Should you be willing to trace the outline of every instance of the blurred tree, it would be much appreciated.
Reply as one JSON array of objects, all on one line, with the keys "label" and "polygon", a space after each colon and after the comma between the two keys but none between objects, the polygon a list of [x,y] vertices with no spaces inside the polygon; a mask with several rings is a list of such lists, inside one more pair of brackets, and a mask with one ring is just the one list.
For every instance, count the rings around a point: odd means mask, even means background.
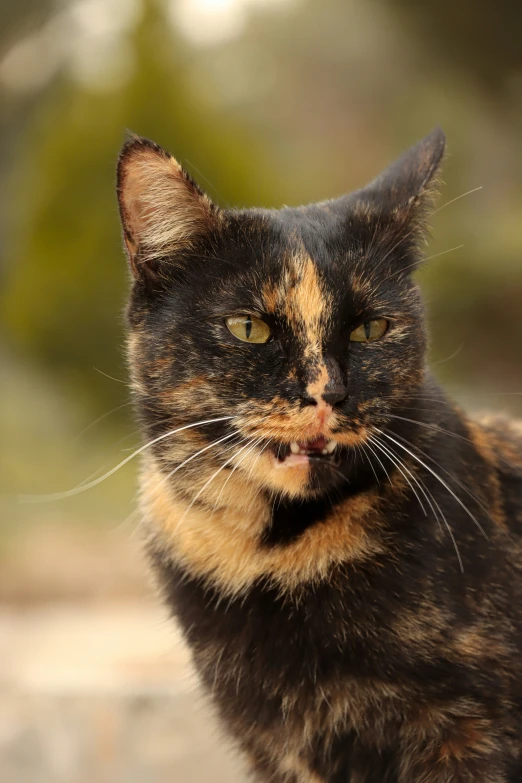
[{"label": "blurred tree", "polygon": [[55,4],[52,0],[19,0],[15,3],[10,0],[0,0],[0,17],[2,24],[2,34],[0,38],[0,56],[9,49],[11,45],[25,35],[38,28],[49,16]]},{"label": "blurred tree", "polygon": [[116,159],[125,127],[164,143],[190,168],[189,160],[206,173],[200,183],[222,204],[278,201],[284,189],[272,178],[268,181],[261,149],[222,116],[200,104],[186,83],[186,65],[191,53],[166,22],[162,6],[149,1],[130,42],[134,60],[131,78],[115,92],[92,91],[73,83],[64,75],[54,84],[46,100],[38,106],[30,124],[20,139],[8,210],[12,241],[7,251],[5,287],[0,302],[0,317],[17,347],[60,374],[61,382],[74,382],[77,395],[103,409],[120,401],[125,391],[120,384],[108,384],[92,367],[120,377],[126,375],[122,363],[122,311],[126,285],[126,269],[120,242],[114,180]]},{"label": "blurred tree", "polygon": [[416,0],[389,0],[391,4],[401,9],[404,22],[416,28],[415,33],[422,36],[423,45],[436,52],[440,56],[452,60],[454,66],[462,69],[496,98],[509,99],[505,91],[511,79],[522,75],[522,47],[521,43],[522,15],[522,6],[519,0],[498,0],[494,3],[489,0],[425,0],[421,3]]},{"label": "blurred tree", "polygon": [[[435,261],[426,269],[425,280],[437,326],[437,345],[443,355],[450,355],[465,337],[471,345],[487,314],[490,324],[481,344],[487,353],[465,352],[447,370],[464,382],[476,381],[486,365],[509,369],[515,381],[522,378],[516,359],[522,326],[502,304],[522,296],[520,213],[522,205],[519,104],[506,93],[505,112],[491,110],[491,102],[475,85],[511,84],[521,72],[513,40],[517,8],[506,0],[493,9],[491,2],[478,0],[477,13],[461,14],[469,0],[443,13],[450,0],[413,4],[406,0],[385,0],[370,5],[361,0],[302,0],[269,14],[252,10],[247,28],[237,39],[196,48],[178,34],[166,17],[164,2],[147,0],[140,21],[126,40],[129,64],[124,83],[89,87],[64,68],[37,94],[7,116],[10,142],[2,144],[4,165],[9,163],[10,177],[3,182],[3,218],[10,231],[4,254],[4,289],[0,297],[0,326],[9,331],[11,344],[64,382],[74,382],[75,396],[104,410],[122,399],[123,385],[110,383],[90,368],[123,377],[121,342],[126,271],[120,245],[114,185],[114,165],[125,127],[168,146],[219,203],[236,205],[293,203],[329,197],[361,184],[402,149],[440,121],[448,132],[451,153],[445,167],[447,200],[484,183],[482,194],[458,203],[437,219],[437,240],[431,252],[438,253],[463,242],[466,250]],[[486,33],[508,20],[514,24],[500,36],[505,46],[489,69],[496,42],[485,52]],[[459,68],[450,40],[454,34],[463,43]],[[47,2],[37,6],[40,20],[55,6]]]}]

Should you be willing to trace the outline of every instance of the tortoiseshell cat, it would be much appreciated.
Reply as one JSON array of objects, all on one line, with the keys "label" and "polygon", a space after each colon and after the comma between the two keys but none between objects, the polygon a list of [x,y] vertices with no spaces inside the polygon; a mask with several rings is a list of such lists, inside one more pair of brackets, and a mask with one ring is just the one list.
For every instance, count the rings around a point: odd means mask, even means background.
[{"label": "tortoiseshell cat", "polygon": [[255,779],[277,783],[514,783],[522,780],[522,427],[504,420],[472,421],[447,399],[426,368],[426,336],[421,298],[413,278],[433,197],[433,184],[444,150],[444,134],[437,129],[361,191],[330,201],[300,208],[228,210],[216,208],[171,156],[151,142],[135,136],[125,144],[119,160],[118,189],[124,237],[134,280],[129,309],[129,357],[136,403],[147,440],[141,483],[143,513],[153,565],[168,604],[183,629],[201,679],[229,732],[248,757]]}]

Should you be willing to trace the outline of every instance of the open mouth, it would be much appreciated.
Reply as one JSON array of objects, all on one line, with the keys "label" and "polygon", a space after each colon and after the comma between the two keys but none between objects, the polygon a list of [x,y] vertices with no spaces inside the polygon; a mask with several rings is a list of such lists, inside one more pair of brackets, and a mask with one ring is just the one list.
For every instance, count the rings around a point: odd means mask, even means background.
[{"label": "open mouth", "polygon": [[329,440],[322,436],[320,436],[314,439],[303,441],[294,441],[289,444],[281,444],[274,449],[278,464],[283,465],[287,465],[308,464],[311,460],[332,463],[337,461],[338,443],[334,440]]}]

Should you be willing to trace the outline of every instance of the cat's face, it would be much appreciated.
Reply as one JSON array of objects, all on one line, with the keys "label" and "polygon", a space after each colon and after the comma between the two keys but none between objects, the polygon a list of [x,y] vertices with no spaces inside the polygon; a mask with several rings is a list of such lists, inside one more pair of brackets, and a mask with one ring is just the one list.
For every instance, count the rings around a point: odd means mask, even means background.
[{"label": "cat's face", "polygon": [[[294,497],[317,495],[354,478],[354,471],[366,471],[373,428],[385,425],[393,411],[403,407],[422,381],[425,362],[425,336],[421,301],[410,274],[416,263],[429,184],[443,151],[443,135],[436,131],[364,190],[338,200],[303,208],[274,211],[221,211],[214,207],[177,165],[161,150],[139,138],[127,144],[120,159],[119,192],[126,243],[135,279],[130,308],[130,361],[138,403],[148,439],[160,438],[153,448],[164,473],[188,492],[190,484],[220,472],[221,482],[236,470],[263,491]],[[187,427],[175,435],[161,437],[178,427]]]}]

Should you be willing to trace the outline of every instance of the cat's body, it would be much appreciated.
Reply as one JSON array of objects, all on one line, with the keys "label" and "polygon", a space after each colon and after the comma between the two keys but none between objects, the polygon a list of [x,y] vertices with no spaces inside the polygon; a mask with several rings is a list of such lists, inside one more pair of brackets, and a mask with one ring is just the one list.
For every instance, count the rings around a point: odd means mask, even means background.
[{"label": "cat's body", "polygon": [[443,136],[436,131],[365,190],[333,202],[295,210],[223,212],[212,206],[174,161],[153,144],[137,138],[126,144],[120,160],[119,195],[126,242],[135,281],[130,308],[130,362],[138,408],[148,441],[142,476],[142,502],[149,549],[160,586],[193,651],[196,668],[225,725],[247,755],[259,780],[277,783],[513,783],[522,779],[522,427],[506,421],[474,422],[449,403],[425,367],[425,339],[420,298],[411,276],[430,196],[428,188],[443,151]]}]

